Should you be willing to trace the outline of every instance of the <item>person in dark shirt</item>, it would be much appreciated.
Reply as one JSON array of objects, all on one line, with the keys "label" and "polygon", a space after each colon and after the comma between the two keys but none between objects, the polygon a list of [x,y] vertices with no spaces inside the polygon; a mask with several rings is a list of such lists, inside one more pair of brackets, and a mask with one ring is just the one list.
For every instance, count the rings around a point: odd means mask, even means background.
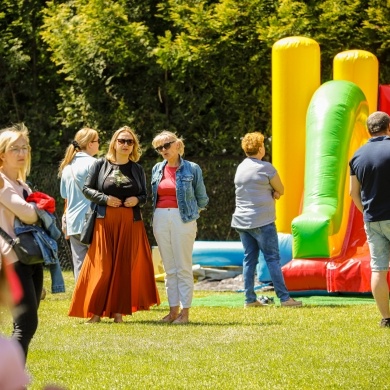
[{"label": "person in dark shirt", "polygon": [[371,114],[367,120],[367,127],[371,137],[366,144],[357,150],[349,163],[350,169],[350,194],[356,207],[363,213],[364,225],[370,250],[371,260],[370,264],[372,273],[371,280],[371,289],[382,318],[380,327],[390,327],[389,287],[387,281],[390,253],[390,116],[384,112],[378,111]]}]

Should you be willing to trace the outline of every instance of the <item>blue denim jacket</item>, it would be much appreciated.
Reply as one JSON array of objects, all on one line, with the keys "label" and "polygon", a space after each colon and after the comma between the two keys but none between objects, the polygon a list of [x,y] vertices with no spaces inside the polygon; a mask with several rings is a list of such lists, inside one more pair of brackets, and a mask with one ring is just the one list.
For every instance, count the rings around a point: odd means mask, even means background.
[{"label": "blue denim jacket", "polygon": [[[184,223],[199,219],[199,212],[207,206],[209,199],[207,195],[203,179],[201,168],[195,163],[185,160],[180,157],[180,164],[176,172],[176,195],[181,218]],[[163,175],[163,170],[168,161],[164,160],[163,162],[158,163],[153,167],[151,184],[152,188],[153,206],[153,211],[155,210],[157,201],[157,189]]]},{"label": "blue denim jacket", "polygon": [[30,225],[22,223],[19,219],[15,218],[14,230],[16,235],[27,232],[32,232],[32,233],[40,248],[43,256],[44,263],[47,265],[54,264],[59,262],[58,253],[58,246],[56,240],[50,237],[42,227],[35,225]]},{"label": "blue denim jacket", "polygon": [[42,223],[44,228],[52,239],[58,241],[61,235],[61,231],[57,228],[56,223],[56,219],[54,215],[43,209],[39,209],[36,204],[35,202],[31,202],[38,216]]},{"label": "blue denim jacket", "polygon": [[[41,248],[45,246],[43,239],[40,244],[38,237],[38,242],[42,251],[44,257],[44,261],[45,265],[49,265],[49,268],[51,276],[51,293],[58,293],[65,292],[65,282],[63,277],[58,255],[58,244],[50,242],[49,246],[46,250]],[[35,202],[31,202],[42,224],[45,231],[48,235],[50,239],[54,239],[56,242],[60,238],[61,232],[56,225],[56,219],[54,215],[43,209],[38,208]],[[48,241],[47,237],[45,237],[45,241]]]}]

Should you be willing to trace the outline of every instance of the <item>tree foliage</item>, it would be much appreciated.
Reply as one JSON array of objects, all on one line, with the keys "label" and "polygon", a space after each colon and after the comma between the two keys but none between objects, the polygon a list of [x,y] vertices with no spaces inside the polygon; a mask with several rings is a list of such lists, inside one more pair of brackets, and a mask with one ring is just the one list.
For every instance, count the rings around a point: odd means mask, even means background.
[{"label": "tree foliage", "polygon": [[186,135],[190,142],[201,155],[237,154],[239,137],[249,131],[261,130],[269,134],[270,100],[270,68],[271,52],[268,44],[259,40],[259,33],[264,27],[263,19],[272,14],[274,6],[272,1],[226,0],[209,4],[205,1],[182,2],[170,0],[160,5],[159,10],[163,17],[172,24],[172,28],[166,32],[164,37],[159,37],[159,43],[154,52],[158,62],[166,71],[168,76],[165,85],[165,95],[169,105],[170,120],[175,126],[184,123],[187,127],[178,131],[186,131]]},{"label": "tree foliage", "polygon": [[42,20],[40,12],[46,1],[2,0],[0,12],[0,124],[2,128],[17,122],[25,122],[29,127],[31,134],[31,142],[35,152],[33,157],[35,161],[47,162],[52,161],[59,147],[58,136],[58,114],[56,105],[59,100],[56,90],[59,81],[55,69],[39,36],[39,30],[42,24]]},{"label": "tree foliage", "polygon": [[248,131],[259,130],[271,135],[271,47],[278,39],[295,35],[311,37],[320,43],[323,82],[331,79],[333,58],[339,52],[350,49],[368,50],[377,55],[380,65],[380,83],[390,83],[390,26],[390,6],[383,0],[146,0],[54,0],[50,1],[2,0],[0,12],[0,110],[3,126],[13,122],[24,121],[31,130],[35,160],[57,162],[63,152],[64,145],[81,126],[88,125],[99,129],[103,138],[124,124],[132,125],[140,135],[147,155],[151,153],[150,141],[156,132],[163,129],[175,130],[186,139],[186,156],[201,156],[240,155],[239,138]]},{"label": "tree foliage", "polygon": [[43,39],[51,47],[52,59],[66,80],[59,90],[62,101],[60,109],[63,114],[63,126],[74,129],[84,125],[95,127],[104,132],[113,130],[124,124],[134,125],[139,131],[143,130],[145,122],[153,123],[160,110],[157,95],[158,79],[161,73],[154,63],[151,53],[156,41],[145,22],[144,17],[151,9],[145,5],[139,6],[137,2],[93,0],[77,0],[60,4],[55,1],[48,3],[42,28]]}]

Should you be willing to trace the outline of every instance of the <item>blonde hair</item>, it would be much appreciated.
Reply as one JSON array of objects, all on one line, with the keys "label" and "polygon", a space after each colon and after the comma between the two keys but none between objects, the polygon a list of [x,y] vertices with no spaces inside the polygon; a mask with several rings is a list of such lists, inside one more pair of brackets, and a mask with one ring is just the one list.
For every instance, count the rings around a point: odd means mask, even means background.
[{"label": "blonde hair", "polygon": [[165,142],[173,141],[178,142],[179,147],[178,150],[179,155],[182,156],[184,155],[184,151],[185,147],[183,138],[178,137],[175,133],[165,130],[155,136],[152,142],[152,145],[155,149],[161,142],[162,141],[167,141]]},{"label": "blonde hair", "polygon": [[[24,167],[20,168],[19,170],[17,179],[20,180],[25,181],[30,172],[31,166],[31,148],[29,143],[28,130],[26,126],[22,123],[20,123],[4,129],[0,130],[0,154],[4,153],[10,149],[10,144],[16,141],[21,137],[24,139],[28,147],[28,152],[25,163]],[[3,165],[3,162],[0,158],[0,169]]]},{"label": "blonde hair", "polygon": [[115,144],[118,138],[119,134],[126,132],[130,134],[133,138],[135,142],[131,153],[129,156],[129,160],[136,162],[141,158],[142,152],[138,137],[134,131],[134,130],[127,126],[123,126],[114,133],[109,144],[108,151],[106,155],[106,159],[111,162],[116,161],[116,153]]},{"label": "blonde hair", "polygon": [[241,143],[242,148],[247,156],[251,156],[255,155],[259,152],[259,148],[264,145],[264,136],[262,133],[258,132],[254,132],[250,133],[247,133],[242,140]]},{"label": "blonde hair", "polygon": [[63,171],[65,167],[71,163],[74,157],[78,151],[86,150],[88,144],[94,140],[98,136],[98,132],[94,129],[85,127],[79,130],[76,134],[73,141],[67,148],[65,152],[65,155],[59,166],[58,177],[61,177]]}]

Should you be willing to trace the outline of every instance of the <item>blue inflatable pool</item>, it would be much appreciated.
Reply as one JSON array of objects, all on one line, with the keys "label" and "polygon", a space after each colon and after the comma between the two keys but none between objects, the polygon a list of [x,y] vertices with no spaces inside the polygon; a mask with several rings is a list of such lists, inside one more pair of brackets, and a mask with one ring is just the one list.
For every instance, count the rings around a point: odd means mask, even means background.
[{"label": "blue inflatable pool", "polygon": [[[233,267],[242,266],[242,262],[244,257],[244,253],[242,245],[240,241],[196,241],[194,245],[193,254],[193,264],[198,264],[204,267]],[[279,247],[282,266],[292,260],[292,236],[289,234],[278,233]],[[260,253],[259,262],[257,269],[258,280],[261,282],[270,282],[271,278],[262,253]]]}]

